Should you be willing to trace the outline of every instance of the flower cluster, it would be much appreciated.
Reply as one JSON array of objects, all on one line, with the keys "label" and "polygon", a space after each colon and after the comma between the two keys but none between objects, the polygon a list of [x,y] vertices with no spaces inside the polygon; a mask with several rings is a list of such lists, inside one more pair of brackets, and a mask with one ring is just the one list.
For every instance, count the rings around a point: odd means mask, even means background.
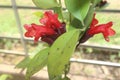
[{"label": "flower cluster", "polygon": [[39,39],[40,37],[42,41],[46,42],[50,45],[52,45],[53,42],[62,34],[66,32],[65,26],[67,25],[63,22],[62,24],[58,19],[58,15],[53,13],[51,12],[53,11],[47,11],[46,13],[45,11],[43,18],[40,19],[40,23],[43,25],[38,25],[34,23],[30,24],[32,25],[25,24],[24,27],[27,31],[25,34],[26,37],[34,37],[34,41],[37,42]]},{"label": "flower cluster", "polygon": [[80,40],[80,43],[82,43],[86,41],[90,38],[96,34],[101,33],[102,33],[106,41],[109,41],[109,36],[111,36],[115,35],[116,32],[111,28],[113,24],[112,22],[109,22],[105,24],[98,24],[98,21],[95,17],[95,13],[89,29],[87,30]]}]

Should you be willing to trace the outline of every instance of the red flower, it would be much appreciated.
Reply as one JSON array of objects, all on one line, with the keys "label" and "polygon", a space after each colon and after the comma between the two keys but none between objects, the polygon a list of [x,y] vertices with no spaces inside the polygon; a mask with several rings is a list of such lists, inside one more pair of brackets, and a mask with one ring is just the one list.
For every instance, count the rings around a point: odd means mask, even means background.
[{"label": "red flower", "polygon": [[49,12],[45,12],[44,15],[44,16],[41,20],[40,18],[40,23],[41,21],[42,25],[38,25],[33,23],[34,24],[29,25],[25,24],[24,27],[27,31],[25,34],[26,37],[34,37],[34,40],[35,42],[39,40],[40,37],[42,41],[46,42],[51,45],[57,38],[58,37],[62,34],[66,32],[65,25],[65,23],[60,23],[58,19],[57,14],[53,14],[50,10]]},{"label": "red flower", "polygon": [[97,25],[98,24],[98,20],[94,18],[96,17],[94,16],[89,30],[88,31],[89,36],[90,35],[94,35],[100,33],[102,33],[106,41],[110,41],[109,40],[108,36],[112,36],[115,35],[115,31],[111,28],[113,24],[112,22],[109,22],[105,24],[101,24]]},{"label": "red flower", "polygon": [[87,29],[89,30],[86,30],[85,34],[83,35],[79,41],[79,43],[83,43],[89,39],[90,38],[94,36],[95,34],[102,33],[106,41],[109,41],[109,36],[111,36],[115,35],[116,32],[111,28],[113,24],[112,22],[109,22],[105,24],[99,24],[98,26],[98,21],[95,17],[95,13],[92,21],[92,22],[90,26],[91,27]]},{"label": "red flower", "polygon": [[94,14],[92,22],[90,26],[90,27],[94,27],[93,26],[98,24],[98,21],[95,17],[96,14]]},{"label": "red flower", "polygon": [[50,11],[48,11],[44,13],[44,16],[41,20],[40,18],[40,23],[41,23],[47,26],[48,27],[54,28],[58,28],[61,27],[61,24],[58,19],[58,15],[56,14],[54,14]]},{"label": "red flower", "polygon": [[45,35],[50,35],[55,34],[55,31],[52,29],[44,26],[33,24],[29,25],[25,24],[24,27],[27,31],[25,34],[26,37],[35,37],[35,40],[34,38],[35,42],[38,41],[39,38]]},{"label": "red flower", "polygon": [[53,42],[61,35],[66,32],[65,26],[67,25],[64,23],[62,23],[61,27],[55,30],[56,32],[56,34],[50,35],[45,35],[41,37],[41,40],[48,43],[48,44],[52,45]]}]

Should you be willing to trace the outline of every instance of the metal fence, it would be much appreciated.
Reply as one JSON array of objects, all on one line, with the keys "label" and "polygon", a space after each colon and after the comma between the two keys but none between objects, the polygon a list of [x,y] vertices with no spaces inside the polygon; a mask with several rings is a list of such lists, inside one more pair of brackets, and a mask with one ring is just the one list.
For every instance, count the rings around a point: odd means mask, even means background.
[{"label": "metal fence", "polygon": [[[33,39],[28,39],[24,38],[23,33],[22,26],[21,25],[21,21],[19,17],[18,9],[39,9],[39,8],[28,6],[17,6],[16,4],[16,0],[11,0],[12,6],[5,5],[7,6],[3,5],[0,5],[0,8],[5,8],[9,9],[7,8],[13,9],[17,25],[17,27],[19,31],[20,37],[19,38],[17,37],[12,37],[0,36],[0,39],[10,39],[17,40],[21,40],[24,50],[24,53],[19,52],[15,51],[5,50],[0,50],[0,52],[17,55],[30,56],[28,54],[28,52],[29,54],[28,49],[26,45],[26,40],[29,41],[27,40],[31,40]],[[109,66],[116,67],[120,67],[120,64],[119,63],[107,62],[103,61],[89,60],[83,60],[71,58],[70,60],[71,62],[75,62],[87,64],[100,65]],[[87,47],[101,49],[109,50],[114,51],[120,51],[120,50],[119,46],[118,48],[105,47],[101,46],[89,45],[88,45],[83,44],[79,46],[82,47]],[[120,10],[103,10],[100,12],[106,12],[111,13],[109,12],[116,13],[120,13]]]}]

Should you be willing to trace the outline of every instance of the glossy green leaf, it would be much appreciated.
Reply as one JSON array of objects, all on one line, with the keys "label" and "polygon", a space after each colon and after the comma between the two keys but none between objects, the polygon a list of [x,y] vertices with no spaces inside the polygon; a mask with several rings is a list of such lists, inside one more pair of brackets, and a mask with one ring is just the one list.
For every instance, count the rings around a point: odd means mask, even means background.
[{"label": "glossy green leaf", "polygon": [[84,21],[85,23],[86,28],[88,28],[91,23],[92,19],[93,19],[94,11],[94,5],[91,5],[86,17]]},{"label": "glossy green leaf", "polygon": [[84,27],[80,21],[78,19],[74,18],[71,23],[71,24],[74,28],[78,28],[82,29]]},{"label": "glossy green leaf", "polygon": [[24,69],[28,66],[31,59],[28,57],[26,57],[26,58],[22,60],[22,61],[17,64],[15,68],[23,68]]},{"label": "glossy green leaf", "polygon": [[32,0],[33,2],[37,7],[46,9],[49,8],[58,7],[59,6],[57,2],[57,0]]},{"label": "glossy green leaf", "polygon": [[83,23],[83,21],[86,16],[90,6],[90,0],[65,0],[65,3],[67,8],[72,15]]},{"label": "glossy green leaf", "polygon": [[37,72],[44,67],[47,63],[48,54],[49,48],[46,48],[42,50],[33,57],[30,62],[28,67],[27,68],[26,76],[26,80],[29,80],[32,75]]},{"label": "glossy green leaf", "polygon": [[78,40],[79,34],[79,30],[75,29],[77,30],[73,30],[66,33],[59,37],[54,43],[51,47],[50,49],[50,53],[48,57],[48,71],[50,80],[55,80],[53,79],[59,76],[63,73],[64,70],[66,65],[67,65],[72,54],[73,53],[76,46],[76,44]]},{"label": "glossy green leaf", "polygon": [[90,25],[93,18],[94,10],[94,5],[91,5],[86,16],[84,20],[85,25],[83,26],[81,22],[77,19],[75,18],[72,20],[70,29],[78,28],[83,29],[85,29],[86,30]]}]

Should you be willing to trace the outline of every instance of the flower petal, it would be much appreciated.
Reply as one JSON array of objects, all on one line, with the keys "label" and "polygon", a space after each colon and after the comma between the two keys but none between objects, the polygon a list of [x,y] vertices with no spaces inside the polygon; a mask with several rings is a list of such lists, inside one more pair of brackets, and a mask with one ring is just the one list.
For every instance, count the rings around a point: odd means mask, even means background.
[{"label": "flower petal", "polygon": [[93,19],[91,25],[90,26],[91,28],[98,24],[98,21],[95,17],[96,14],[94,13]]},{"label": "flower petal", "polygon": [[61,24],[58,19],[58,15],[57,14],[53,14],[52,11],[48,11],[44,13],[44,16],[41,20],[40,18],[40,23],[41,23],[47,26],[48,27],[58,28],[62,25]]}]

